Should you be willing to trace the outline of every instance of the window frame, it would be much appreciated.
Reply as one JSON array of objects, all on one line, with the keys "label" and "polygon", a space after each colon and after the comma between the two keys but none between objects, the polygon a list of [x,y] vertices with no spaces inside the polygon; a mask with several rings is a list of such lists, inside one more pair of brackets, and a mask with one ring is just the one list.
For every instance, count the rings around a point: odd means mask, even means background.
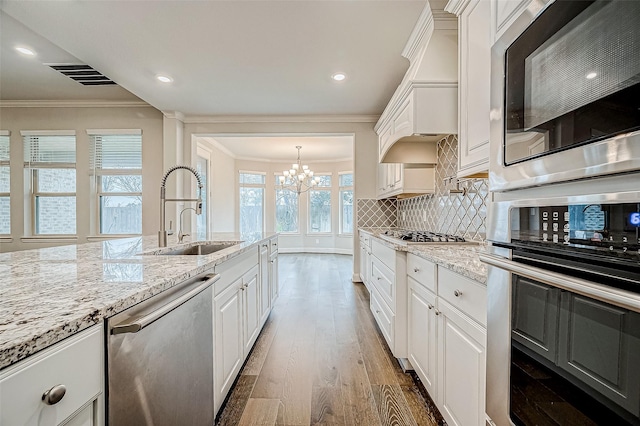
[{"label": "window frame", "polygon": [[[331,183],[329,186],[323,186],[317,185],[308,191],[307,192],[307,235],[319,236],[326,235],[334,235],[333,216],[333,193],[335,184],[335,180],[333,178],[333,173],[329,172],[324,172],[322,173],[315,173],[314,176],[329,176]],[[312,226],[312,212],[311,193],[317,191],[324,191],[329,193],[330,208],[329,211],[329,231],[313,231]]]},{"label": "window frame", "polygon": [[9,192],[0,192],[0,198],[7,198],[9,202],[9,233],[0,233],[0,236],[5,237],[9,237],[11,234],[11,229],[12,225],[11,220],[11,195],[10,191],[11,181],[11,167],[10,162],[11,148],[10,131],[0,130],[0,138],[7,137],[7,152],[8,156],[6,160],[0,159],[0,168],[7,167],[9,174]]},{"label": "window frame", "polygon": [[[351,232],[344,232],[344,213],[343,196],[343,192],[351,191],[353,199],[354,189],[354,185],[342,186],[340,180],[341,176],[346,175],[352,175],[352,183],[355,176],[353,171],[338,172],[338,188],[339,204],[338,208],[339,214],[339,226],[338,235],[347,236],[352,236],[354,233],[354,224],[352,224],[352,228]],[[355,208],[352,214],[352,223],[354,218]],[[355,203],[352,201],[352,207],[355,207]]]},{"label": "window frame", "polygon": [[[256,171],[242,170],[238,170],[237,178],[238,178],[238,230],[241,234],[242,230],[241,228],[242,224],[241,218],[242,214],[241,196],[242,188],[262,188],[262,218],[261,231],[264,235],[266,227],[266,196],[267,176],[267,172]],[[261,175],[265,178],[262,184],[255,183],[241,183],[241,175],[248,174]]]},{"label": "window frame", "polygon": [[[103,238],[114,238],[132,236],[140,236],[143,234],[142,223],[142,217],[143,195],[142,186],[140,192],[111,192],[103,191],[103,178],[111,176],[141,176],[141,186],[144,185],[142,169],[143,141],[141,129],[87,129],[86,131],[89,137],[91,162],[90,167],[90,171],[94,179],[92,192],[94,196],[93,204],[94,208],[94,225],[92,226],[94,235]],[[95,137],[116,136],[140,136],[140,144],[141,168],[106,169],[99,167],[95,164],[96,150]],[[102,197],[116,197],[120,196],[139,197],[141,206],[141,216],[140,233],[128,233],[124,234],[110,233],[103,233],[102,218]]]},{"label": "window frame", "polygon": [[[78,236],[77,197],[77,139],[75,130],[61,130],[49,131],[46,130],[42,131],[21,131],[24,150],[27,146],[27,139],[29,139],[29,158],[23,158],[24,162],[24,167],[28,181],[28,193],[30,216],[30,220],[26,221],[31,227],[29,234],[34,237],[52,239]],[[40,224],[38,220],[38,199],[41,197],[53,198],[74,197],[76,204],[75,227],[75,232],[62,234],[44,233],[39,232]],[[32,139],[42,137],[65,137],[63,136],[72,137],[74,141],[74,152],[75,162],[51,161],[32,161]],[[45,192],[39,191],[39,171],[44,169],[52,170],[67,169],[72,169],[76,171],[75,182],[76,192]]]}]

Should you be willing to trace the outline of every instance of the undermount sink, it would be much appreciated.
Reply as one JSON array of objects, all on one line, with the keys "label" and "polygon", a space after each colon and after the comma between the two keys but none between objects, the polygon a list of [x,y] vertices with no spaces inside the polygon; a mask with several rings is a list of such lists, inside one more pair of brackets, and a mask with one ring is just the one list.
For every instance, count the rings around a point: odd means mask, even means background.
[{"label": "undermount sink", "polygon": [[240,243],[240,241],[235,241],[231,242],[226,242],[206,244],[201,244],[184,247],[176,248],[161,252],[155,253],[157,255],[208,255],[224,249],[229,248]]}]

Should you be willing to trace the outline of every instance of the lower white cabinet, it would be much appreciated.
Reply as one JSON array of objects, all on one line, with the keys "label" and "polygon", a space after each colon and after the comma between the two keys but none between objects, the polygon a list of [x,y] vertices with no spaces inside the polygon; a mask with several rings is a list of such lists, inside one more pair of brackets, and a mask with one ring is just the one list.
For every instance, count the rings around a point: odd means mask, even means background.
[{"label": "lower white cabinet", "polygon": [[[66,424],[70,425],[97,426],[104,424],[104,327],[100,324],[64,340],[0,372],[0,425],[43,425],[52,426]],[[47,405],[43,399],[45,392],[52,390],[51,395],[61,390],[63,385],[66,390],[61,398],[55,398]]]},{"label": "lower white cabinet", "polygon": [[408,357],[414,369],[449,425],[464,426],[480,426],[485,424],[485,401],[486,319],[486,287],[476,282],[410,253],[407,257],[408,289]]},{"label": "lower white cabinet", "polygon": [[271,308],[272,308],[279,294],[278,267],[278,256],[277,239],[271,241],[269,259],[268,272],[269,288],[271,300]]},{"label": "lower white cabinet", "polygon": [[271,308],[271,281],[270,266],[269,243],[261,244],[260,253],[260,280],[259,284],[260,290],[260,323],[263,324],[269,315]]},{"label": "lower white cabinet", "polygon": [[485,425],[485,370],[486,348],[486,329],[458,310],[454,308],[445,301],[438,300],[438,309],[439,323],[437,345],[439,349],[438,358],[438,381],[437,404],[448,425],[464,426],[469,425]]},{"label": "lower white cabinet", "polygon": [[420,378],[428,392],[434,397],[436,393],[436,374],[437,370],[436,357],[437,339],[436,295],[414,279],[409,276],[408,281],[409,298],[408,344],[409,361]]}]

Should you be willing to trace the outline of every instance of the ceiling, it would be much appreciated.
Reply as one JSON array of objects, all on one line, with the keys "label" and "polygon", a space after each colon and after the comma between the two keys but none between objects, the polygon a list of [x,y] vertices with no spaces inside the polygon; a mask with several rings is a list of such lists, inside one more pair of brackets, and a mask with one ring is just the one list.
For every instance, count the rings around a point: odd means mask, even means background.
[{"label": "ceiling", "polygon": [[353,136],[334,136],[324,135],[320,136],[308,135],[289,135],[263,135],[259,136],[251,135],[215,136],[200,138],[224,150],[228,154],[237,159],[260,161],[294,163],[297,157],[296,145],[302,147],[300,154],[302,163],[338,161],[353,160]]},{"label": "ceiling", "polygon": [[[3,13],[0,17],[0,101],[31,100],[61,101],[80,100],[145,101],[163,111],[177,111],[187,116],[240,115],[380,115],[409,65],[401,53],[426,1],[383,0],[245,1],[126,0],[72,1],[0,0]],[[122,86],[85,87],[41,64],[50,62],[60,63],[85,62]],[[18,43],[38,52],[34,58],[21,57],[14,49]],[[346,72],[347,80],[334,82],[329,76],[338,71]],[[154,78],[159,74],[167,74],[175,81],[164,85]]]}]

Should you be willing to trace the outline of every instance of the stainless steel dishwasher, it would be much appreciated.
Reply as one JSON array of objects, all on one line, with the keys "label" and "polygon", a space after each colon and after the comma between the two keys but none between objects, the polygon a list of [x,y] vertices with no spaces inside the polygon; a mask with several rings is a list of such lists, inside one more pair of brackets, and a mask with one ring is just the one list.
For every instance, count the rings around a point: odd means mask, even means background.
[{"label": "stainless steel dishwasher", "polygon": [[214,424],[213,378],[212,285],[220,275],[205,273],[190,279],[112,317],[107,320],[108,339],[107,352],[107,423],[111,426],[173,426],[177,425],[210,426]]}]

